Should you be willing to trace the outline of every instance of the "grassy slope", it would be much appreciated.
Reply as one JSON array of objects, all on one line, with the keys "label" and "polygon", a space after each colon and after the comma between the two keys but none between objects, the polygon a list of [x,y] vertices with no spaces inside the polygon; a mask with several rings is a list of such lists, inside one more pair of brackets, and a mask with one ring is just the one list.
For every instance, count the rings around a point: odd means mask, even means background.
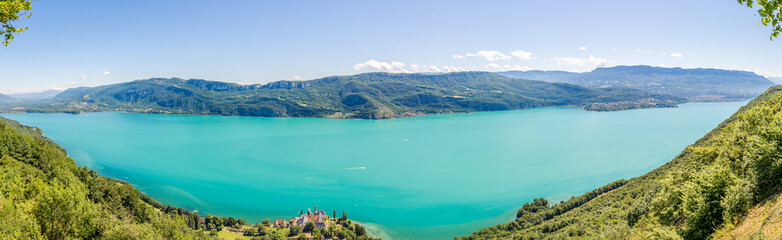
[{"label": "grassy slope", "polygon": [[306,117],[362,118],[368,119],[389,118],[446,113],[505,110],[549,106],[577,106],[595,110],[617,110],[644,107],[669,107],[681,102],[681,98],[627,89],[596,89],[567,84],[507,78],[494,73],[480,72],[460,72],[444,74],[406,74],[370,73],[348,76],[329,77],[315,80],[294,82],[288,81],[275,82],[264,85],[245,85],[201,80],[165,79],[152,79],[88,88],[69,89],[55,97],[50,104],[35,106],[31,109],[46,111],[78,110],[83,111],[118,111],[220,115]]},{"label": "grassy slope", "polygon": [[730,224],[720,231],[714,234],[715,239],[782,239],[782,194],[778,193],[770,197],[750,210],[742,221],[736,225]]},{"label": "grassy slope", "polygon": [[[729,228],[734,224],[741,227],[747,210],[776,191],[782,181],[782,121],[782,86],[773,86],[684,151],[670,162],[642,176],[630,180],[627,184],[571,210],[547,220],[520,227],[515,223],[502,224],[481,230],[463,239],[549,239],[572,238],[634,239],[697,239],[708,238],[713,231],[724,232],[721,228]],[[747,224],[752,227],[757,215],[774,214],[764,211],[777,204],[770,201],[750,212]]]}]

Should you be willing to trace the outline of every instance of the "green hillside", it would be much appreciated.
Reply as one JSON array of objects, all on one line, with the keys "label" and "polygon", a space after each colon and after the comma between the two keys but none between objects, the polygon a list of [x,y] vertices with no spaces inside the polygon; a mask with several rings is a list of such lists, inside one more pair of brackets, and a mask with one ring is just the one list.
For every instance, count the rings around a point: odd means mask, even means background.
[{"label": "green hillside", "polygon": [[749,210],[744,218],[739,222],[734,224],[730,223],[712,235],[716,239],[782,239],[782,193],[778,193],[764,200],[759,204]]},{"label": "green hillside", "polygon": [[158,204],[141,193],[129,184],[100,176],[94,171],[78,167],[70,158],[66,157],[63,150],[41,135],[40,129],[23,126],[4,118],[0,127],[0,216],[0,236],[9,239],[78,239],[90,238],[113,239],[204,239],[211,238],[189,227],[198,219],[187,212],[166,214],[149,204]]},{"label": "green hillside", "polygon": [[606,68],[599,68],[590,72],[580,73],[557,71],[511,71],[499,73],[504,76],[553,82],[569,83],[594,88],[624,88],[637,89],[647,92],[661,94],[668,94],[685,98],[691,101],[729,101],[753,98],[760,94],[775,83],[752,72],[716,69],[705,69],[701,68],[695,69],[669,68],[645,66],[617,66]]},{"label": "green hillside", "polygon": [[[310,229],[306,227],[274,228],[260,227],[232,217],[220,217],[207,214],[202,218],[198,213],[162,204],[142,193],[129,183],[99,175],[96,171],[77,166],[73,160],[66,156],[65,150],[44,136],[40,129],[23,125],[11,120],[0,118],[0,239],[206,239],[235,238],[280,240],[299,236],[303,231],[328,238],[367,240],[377,239],[369,236],[364,227],[344,217],[331,221],[328,229]],[[235,227],[247,230],[243,235],[224,231],[222,227]]]},{"label": "green hillside", "polygon": [[197,223],[198,216],[185,211],[177,213],[165,213],[152,205],[163,206],[137,190],[129,184],[100,176],[94,171],[79,167],[69,158],[65,156],[64,150],[40,134],[40,129],[24,126],[4,118],[0,122],[0,217],[0,235],[4,239],[206,239],[213,238],[191,228]]},{"label": "green hillside", "polygon": [[26,106],[28,111],[120,111],[162,113],[242,116],[353,118],[375,119],[391,118],[446,113],[505,110],[550,106],[577,106],[592,110],[616,110],[647,107],[670,107],[685,100],[677,97],[626,89],[594,89],[568,84],[516,79],[485,72],[461,72],[444,74],[407,74],[369,73],[350,76],[338,76],[306,81],[282,81],[261,85],[247,85],[192,79],[152,79],[88,88],[77,88],[64,91],[45,104]]},{"label": "green hillside", "polygon": [[715,129],[686,149],[670,162],[642,176],[626,181],[622,180],[586,194],[552,206],[542,199],[526,204],[518,212],[516,221],[483,229],[459,239],[549,239],[574,238],[635,239],[708,239],[716,232],[716,236],[723,236],[736,226],[742,227],[749,210],[778,192],[782,186],[782,106],[782,86],[774,86],[749,103]]}]

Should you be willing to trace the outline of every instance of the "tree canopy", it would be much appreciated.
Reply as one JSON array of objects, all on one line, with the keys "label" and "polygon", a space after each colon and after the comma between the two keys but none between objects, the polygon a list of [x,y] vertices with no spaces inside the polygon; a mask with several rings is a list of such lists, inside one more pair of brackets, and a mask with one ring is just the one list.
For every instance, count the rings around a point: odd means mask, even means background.
[{"label": "tree canopy", "polygon": [[780,32],[782,32],[782,0],[738,0],[738,2],[747,6],[748,7],[753,8],[754,6],[758,6],[758,14],[761,18],[761,23],[765,26],[771,25],[772,31],[770,38],[772,40],[779,36]]},{"label": "tree canopy", "polygon": [[[782,86],[775,86],[740,109],[716,128],[688,147],[671,161],[648,173],[628,181],[622,180],[607,185],[593,191],[550,206],[545,199],[539,198],[522,206],[517,213],[518,218],[514,221],[478,230],[471,235],[456,238],[462,240],[489,239],[563,239],[567,238],[590,239],[779,239],[778,223],[780,218],[766,212],[752,214],[753,210],[762,204],[782,199],[782,141],[782,91]],[[748,228],[737,227],[743,224],[751,224]]]},{"label": "tree canopy", "polygon": [[2,25],[0,28],[0,32],[2,32],[4,39],[2,43],[5,47],[12,42],[14,35],[23,31],[27,30],[27,27],[18,28],[11,23],[23,17],[28,19],[32,14],[31,9],[32,9],[30,0],[0,0],[0,22]]}]

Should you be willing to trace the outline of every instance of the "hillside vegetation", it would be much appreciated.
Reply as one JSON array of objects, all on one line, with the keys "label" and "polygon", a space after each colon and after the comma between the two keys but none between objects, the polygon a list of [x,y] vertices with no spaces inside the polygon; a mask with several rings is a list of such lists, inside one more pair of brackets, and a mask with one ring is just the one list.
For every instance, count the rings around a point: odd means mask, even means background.
[{"label": "hillside vegetation", "polygon": [[668,94],[686,98],[690,101],[729,101],[753,98],[760,94],[775,83],[763,77],[751,72],[715,69],[694,69],[668,68],[645,66],[618,66],[607,68],[599,68],[590,72],[580,73],[557,71],[511,71],[499,73],[505,76],[544,81],[569,83],[594,88],[624,88],[637,89],[647,92],[659,94]]},{"label": "hillside vegetation", "polygon": [[781,217],[777,210],[765,211],[778,204],[775,200],[782,184],[782,86],[774,86],[742,108],[712,131],[685,150],[670,162],[642,176],[630,180],[618,187],[622,181],[610,184],[596,191],[604,193],[595,198],[593,193],[550,206],[543,198],[527,204],[520,210],[516,221],[483,229],[459,239],[552,239],[570,238],[645,239],[706,239],[714,237],[738,236],[751,237],[742,233],[758,234],[769,233],[766,237],[772,239],[779,234],[778,225],[763,226],[764,222],[776,224]]},{"label": "hillside vegetation", "polygon": [[220,217],[207,214],[203,219],[196,213],[180,208],[164,205],[140,192],[129,183],[101,176],[95,171],[77,165],[65,155],[65,150],[41,134],[39,128],[24,126],[12,120],[0,118],[0,239],[217,239],[232,233],[221,231],[225,226],[247,229],[244,235],[249,239],[259,239],[280,240],[298,236],[304,232],[328,238],[367,240],[375,239],[368,234],[363,226],[348,219],[344,215],[327,229],[307,229],[307,227],[275,228],[259,227],[231,217]]},{"label": "hillside vegetation", "polygon": [[88,88],[77,88],[64,91],[45,104],[26,105],[26,111],[119,111],[161,113],[283,117],[318,117],[380,119],[446,113],[506,110],[550,106],[576,106],[594,110],[616,110],[647,107],[670,107],[685,100],[674,96],[646,93],[638,90],[622,89],[594,89],[570,84],[514,79],[487,72],[460,72],[444,74],[409,74],[369,73],[350,76],[339,76],[307,81],[282,81],[261,85],[248,85],[192,79],[152,79]]},{"label": "hillside vegetation", "polygon": [[782,194],[778,193],[770,197],[761,203],[749,210],[745,217],[737,225],[729,224],[724,228],[714,234],[715,239],[782,239]]},{"label": "hillside vegetation", "polygon": [[201,231],[194,230],[190,227],[197,223],[198,217],[188,212],[166,213],[152,205],[163,206],[136,190],[132,185],[100,176],[94,171],[79,167],[69,158],[65,156],[63,149],[57,146],[47,138],[40,136],[40,129],[24,126],[3,118],[0,122],[0,217],[0,235],[5,239],[212,239]]}]

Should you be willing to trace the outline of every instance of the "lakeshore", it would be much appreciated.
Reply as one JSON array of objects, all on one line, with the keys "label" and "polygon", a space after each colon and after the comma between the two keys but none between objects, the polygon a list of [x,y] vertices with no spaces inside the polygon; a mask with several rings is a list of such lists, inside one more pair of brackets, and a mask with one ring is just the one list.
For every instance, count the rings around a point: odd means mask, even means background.
[{"label": "lakeshore", "polygon": [[127,181],[160,202],[222,216],[240,217],[254,223],[266,219],[286,219],[302,206],[334,206],[351,214],[350,219],[371,224],[370,232],[385,233],[393,239],[435,239],[467,234],[483,227],[507,221],[513,211],[526,201],[539,197],[566,199],[616,180],[640,175],[671,159],[686,146],[731,114],[744,103],[688,103],[677,108],[649,109],[614,112],[589,112],[573,108],[546,108],[498,112],[440,115],[388,120],[351,120],[160,115],[117,113],[59,114],[2,114],[6,117],[43,129],[44,134],[63,146],[77,162],[108,176]]}]

